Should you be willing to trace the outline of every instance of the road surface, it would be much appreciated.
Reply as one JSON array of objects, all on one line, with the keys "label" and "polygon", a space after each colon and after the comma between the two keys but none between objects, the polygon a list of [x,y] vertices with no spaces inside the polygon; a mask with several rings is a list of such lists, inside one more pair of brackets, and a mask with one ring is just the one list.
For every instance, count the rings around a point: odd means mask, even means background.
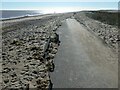
[{"label": "road surface", "polygon": [[51,73],[51,76],[53,84],[53,88],[111,88],[118,87],[118,82],[117,57],[108,46],[103,43],[103,42],[90,32],[84,28],[84,26],[80,24],[74,19],[68,19],[64,21],[63,21],[62,25],[58,30],[57,32],[60,36],[61,45],[60,46],[58,52],[55,57],[54,61],[55,65],[55,69],[53,73]]}]

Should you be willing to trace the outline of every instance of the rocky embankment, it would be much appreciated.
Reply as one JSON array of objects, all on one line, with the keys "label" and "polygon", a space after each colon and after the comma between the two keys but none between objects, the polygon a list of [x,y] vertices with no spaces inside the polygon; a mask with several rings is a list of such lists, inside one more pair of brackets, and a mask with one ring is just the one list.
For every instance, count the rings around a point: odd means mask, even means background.
[{"label": "rocky embankment", "polygon": [[103,41],[117,52],[118,48],[117,42],[118,40],[118,28],[114,26],[109,25],[87,17],[84,12],[75,12],[77,13],[60,14],[44,16],[43,18],[39,18],[40,16],[22,20],[16,20],[4,21],[2,25],[3,25],[2,32],[2,83],[1,85],[3,89],[12,88],[20,88],[22,89],[27,88],[25,89],[32,88],[36,88],[40,89],[47,88],[49,89],[52,88],[52,82],[50,78],[50,74],[49,73],[54,71],[54,62],[53,64],[54,57],[57,52],[59,44],[60,44],[59,40],[59,36],[56,32],[57,28],[61,25],[61,21],[67,18],[75,18],[81,24],[82,24],[92,33],[103,40]]},{"label": "rocky embankment", "polygon": [[50,79],[50,74],[48,73],[54,71],[54,65],[53,61],[54,57],[57,52],[59,44],[59,35],[57,35],[56,31],[59,26],[61,25],[61,21],[64,19],[62,15],[58,15],[60,16],[49,16],[39,19],[28,20],[17,22],[16,21],[11,23],[9,21],[8,25],[7,23],[3,22],[2,43],[2,87],[3,89],[12,88],[20,88],[22,89],[27,88],[25,89],[32,88],[39,88],[37,89],[48,88],[48,89],[52,88],[52,83]]},{"label": "rocky embankment", "polygon": [[102,23],[102,22],[95,20],[92,19],[86,16],[86,14],[89,12],[76,12],[78,13],[74,13],[74,16],[76,20],[82,24],[91,32],[95,35],[102,39],[103,41],[104,42],[114,50],[117,52],[118,52],[118,43],[117,43],[119,35],[118,31],[119,31],[118,27],[116,26],[114,26]]}]

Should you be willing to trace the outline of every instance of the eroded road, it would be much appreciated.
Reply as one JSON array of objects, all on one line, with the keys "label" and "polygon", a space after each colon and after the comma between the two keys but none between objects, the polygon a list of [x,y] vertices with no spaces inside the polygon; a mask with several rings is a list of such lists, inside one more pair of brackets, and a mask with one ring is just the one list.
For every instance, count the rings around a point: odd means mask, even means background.
[{"label": "eroded road", "polygon": [[94,35],[88,31],[80,24],[74,19],[68,19],[64,21],[62,25],[58,30],[60,37],[61,44],[54,60],[55,66],[55,70],[51,75],[52,80],[53,84],[53,88],[112,88],[117,87],[118,83],[118,76],[117,61],[117,57],[107,45],[106,45],[99,39]]}]

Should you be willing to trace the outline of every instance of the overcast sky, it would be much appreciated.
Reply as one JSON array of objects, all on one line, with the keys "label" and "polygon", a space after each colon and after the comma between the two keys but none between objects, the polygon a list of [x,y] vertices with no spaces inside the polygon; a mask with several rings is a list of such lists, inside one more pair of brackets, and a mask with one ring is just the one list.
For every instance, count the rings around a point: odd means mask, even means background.
[{"label": "overcast sky", "polygon": [[[28,0],[20,0],[18,3],[18,0],[5,0],[3,1],[2,2],[2,7],[0,7],[0,9],[5,10],[39,10],[45,13],[60,12],[58,13],[63,12],[77,11],[86,10],[93,10],[108,9],[116,9],[117,11],[118,7],[118,0],[104,0],[106,2],[102,2],[103,0],[89,0],[89,3],[88,0],[82,0],[85,2],[81,2],[81,0],[69,0],[69,2],[66,0],[56,0],[56,2],[53,2],[53,0],[46,0],[46,2],[41,2],[44,0],[40,1],[42,0],[39,0],[39,3],[38,0],[29,0],[29,3]],[[23,2],[26,1],[28,2]],[[61,2],[62,1],[64,2]]]}]

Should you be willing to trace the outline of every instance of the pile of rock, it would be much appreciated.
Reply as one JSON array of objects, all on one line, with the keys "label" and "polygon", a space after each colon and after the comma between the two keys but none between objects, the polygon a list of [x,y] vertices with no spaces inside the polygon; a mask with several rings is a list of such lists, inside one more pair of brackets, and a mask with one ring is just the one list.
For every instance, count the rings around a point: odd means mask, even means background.
[{"label": "pile of rock", "polygon": [[[37,89],[46,88],[51,88],[52,84],[50,78],[49,72],[55,71],[54,70],[54,65],[53,60],[58,48],[59,44],[59,37],[55,32],[58,27],[61,23],[59,18],[57,17],[49,17],[48,19],[44,20],[42,21],[44,22],[35,21],[34,24],[30,24],[25,27],[17,28],[12,28],[12,30],[8,28],[4,31],[3,32],[2,39],[3,37],[2,57],[3,61],[2,62],[2,79],[3,77],[2,87],[3,89],[12,88],[22,88],[20,89],[29,88],[39,88]],[[11,27],[13,26],[8,26]]]}]

